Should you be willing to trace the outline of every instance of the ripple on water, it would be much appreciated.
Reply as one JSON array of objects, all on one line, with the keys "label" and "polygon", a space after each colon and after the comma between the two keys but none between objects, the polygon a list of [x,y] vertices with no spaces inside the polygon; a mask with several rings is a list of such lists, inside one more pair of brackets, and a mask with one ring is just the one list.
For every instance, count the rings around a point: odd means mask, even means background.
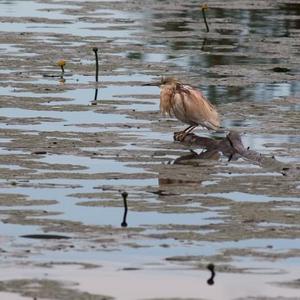
[{"label": "ripple on water", "polygon": [[[145,173],[145,170],[142,168],[130,166],[131,167],[127,166],[127,163],[105,158],[94,156],[90,157],[86,157],[75,155],[51,154],[35,160],[51,164],[76,164],[76,166],[81,166],[87,169],[85,170],[80,170],[75,171],[77,173],[102,173],[111,172],[131,174],[140,172]],[[74,172],[66,170],[65,172]]]},{"label": "ripple on water", "polygon": [[0,1],[0,11],[2,15],[9,17],[33,17],[53,19],[59,19],[64,20],[70,18],[62,12],[64,11],[62,10],[72,7],[72,4],[70,3],[67,5],[60,4],[53,2],[48,2],[46,6],[44,3],[35,2],[37,1],[25,0],[27,1]]},{"label": "ripple on water", "polygon": [[[0,113],[4,115],[8,118],[22,118],[24,122],[24,120],[34,118],[50,118],[48,122],[43,121],[42,123],[38,124],[32,124],[32,121],[28,124],[10,125],[10,128],[15,129],[20,129],[29,131],[33,130],[40,131],[61,131],[63,132],[72,130],[75,131],[89,131],[85,128],[75,127],[82,124],[82,123],[86,125],[91,124],[99,124],[100,126],[104,124],[123,123],[129,124],[130,123],[140,123],[144,121],[138,120],[131,120],[128,116],[119,114],[100,113],[92,110],[84,111],[74,111],[70,112],[64,111],[48,111],[46,110],[42,111],[30,110],[18,108],[0,108]],[[0,124],[0,128],[7,128],[6,124]],[[96,131],[100,128],[95,128],[91,131]],[[52,124],[49,127],[49,121]],[[71,130],[70,125],[72,128]]]},{"label": "ripple on water", "polygon": [[71,31],[73,35],[80,36],[87,36],[94,35],[101,36],[107,38],[118,38],[123,39],[130,38],[134,34],[138,33],[140,29],[132,28],[128,28],[125,30],[120,30],[118,26],[115,28],[109,24],[101,24],[101,27],[97,24],[77,21],[70,24],[65,24],[59,25],[51,24],[45,25],[45,23],[1,23],[1,32],[24,32],[33,33],[50,33],[54,31],[61,34],[70,34]]},{"label": "ripple on water", "polygon": [[299,199],[296,197],[284,197],[274,196],[260,195],[252,194],[241,192],[229,192],[225,193],[211,193],[207,195],[228,199],[239,202],[262,202],[283,201],[295,201]]}]

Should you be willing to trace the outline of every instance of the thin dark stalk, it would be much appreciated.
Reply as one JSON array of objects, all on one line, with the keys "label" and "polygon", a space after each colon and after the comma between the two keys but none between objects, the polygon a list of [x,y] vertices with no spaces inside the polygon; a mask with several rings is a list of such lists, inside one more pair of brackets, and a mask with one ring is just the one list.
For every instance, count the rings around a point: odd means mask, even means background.
[{"label": "thin dark stalk", "polygon": [[64,74],[64,67],[65,66],[61,65],[61,78],[63,78]]},{"label": "thin dark stalk", "polygon": [[99,68],[98,53],[98,48],[96,47],[94,47],[93,50],[95,54],[96,68],[95,79],[97,83],[98,81]]},{"label": "thin dark stalk", "polygon": [[96,102],[97,100],[98,92],[98,88],[95,89],[94,101]]},{"label": "thin dark stalk", "polygon": [[213,285],[214,283],[215,272],[214,269],[215,268],[213,264],[209,264],[207,267],[207,269],[211,272],[211,276],[210,277],[207,281],[208,286],[209,285]]},{"label": "thin dark stalk", "polygon": [[206,12],[207,8],[208,7],[204,6],[202,8],[202,13],[203,17],[207,32],[209,32],[209,27],[207,22],[205,10]]},{"label": "thin dark stalk", "polygon": [[65,70],[64,71],[64,67],[66,63],[67,62],[63,59],[60,59],[57,63],[57,64],[61,69],[61,73],[60,78],[63,79]]},{"label": "thin dark stalk", "polygon": [[94,100],[91,101],[91,105],[97,105],[98,92],[98,88],[95,88]]},{"label": "thin dark stalk", "polygon": [[123,199],[124,209],[123,220],[121,224],[121,227],[127,227],[128,225],[126,221],[127,213],[128,212],[127,199],[128,194],[127,192],[123,192],[122,195]]}]

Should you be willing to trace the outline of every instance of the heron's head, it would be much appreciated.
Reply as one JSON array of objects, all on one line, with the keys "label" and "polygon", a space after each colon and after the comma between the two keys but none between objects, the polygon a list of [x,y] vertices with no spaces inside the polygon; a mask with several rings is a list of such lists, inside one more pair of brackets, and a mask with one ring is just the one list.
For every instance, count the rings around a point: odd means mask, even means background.
[{"label": "heron's head", "polygon": [[160,86],[169,85],[176,85],[180,82],[176,79],[178,78],[172,77],[162,77],[161,79]]},{"label": "heron's head", "polygon": [[157,81],[151,83],[143,84],[143,86],[155,86],[162,87],[168,85],[173,86],[171,85],[177,86],[175,85],[179,83],[179,81],[174,77],[161,77],[161,79]]}]

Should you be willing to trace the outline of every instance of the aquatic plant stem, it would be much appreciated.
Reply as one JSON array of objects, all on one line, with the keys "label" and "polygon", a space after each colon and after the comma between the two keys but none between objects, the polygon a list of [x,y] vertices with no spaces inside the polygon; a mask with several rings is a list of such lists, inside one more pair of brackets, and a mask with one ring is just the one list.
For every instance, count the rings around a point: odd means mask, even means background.
[{"label": "aquatic plant stem", "polygon": [[97,83],[98,81],[99,67],[98,52],[98,48],[96,47],[94,47],[93,50],[95,54],[96,68],[95,79]]},{"label": "aquatic plant stem", "polygon": [[209,285],[213,285],[214,283],[214,278],[216,274],[215,273],[215,268],[214,264],[210,263],[211,264],[207,265],[207,268],[210,272],[211,270],[211,275],[209,279],[207,280],[207,284]]},{"label": "aquatic plant stem", "polygon": [[63,78],[64,74],[64,66],[61,66],[61,72],[62,70],[61,74],[61,78]]},{"label": "aquatic plant stem", "polygon": [[63,59],[60,59],[57,63],[57,64],[61,69],[61,74],[60,78],[63,79],[64,73],[64,67],[66,63],[67,62]]},{"label": "aquatic plant stem", "polygon": [[121,224],[121,227],[127,227],[128,225],[126,221],[127,213],[128,212],[127,199],[128,194],[127,192],[123,192],[122,195],[123,199],[124,209],[123,220]]},{"label": "aquatic plant stem", "polygon": [[208,8],[207,4],[203,4],[201,8],[203,17],[207,32],[209,32],[209,28],[206,17],[206,13],[205,12]]}]

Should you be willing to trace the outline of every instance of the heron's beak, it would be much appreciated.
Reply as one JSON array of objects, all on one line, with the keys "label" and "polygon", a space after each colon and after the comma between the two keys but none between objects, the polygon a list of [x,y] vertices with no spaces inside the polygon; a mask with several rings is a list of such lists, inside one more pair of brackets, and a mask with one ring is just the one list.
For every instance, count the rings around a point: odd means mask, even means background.
[{"label": "heron's beak", "polygon": [[158,86],[158,88],[161,84],[161,82],[159,81],[150,83],[142,84],[142,86]]}]

